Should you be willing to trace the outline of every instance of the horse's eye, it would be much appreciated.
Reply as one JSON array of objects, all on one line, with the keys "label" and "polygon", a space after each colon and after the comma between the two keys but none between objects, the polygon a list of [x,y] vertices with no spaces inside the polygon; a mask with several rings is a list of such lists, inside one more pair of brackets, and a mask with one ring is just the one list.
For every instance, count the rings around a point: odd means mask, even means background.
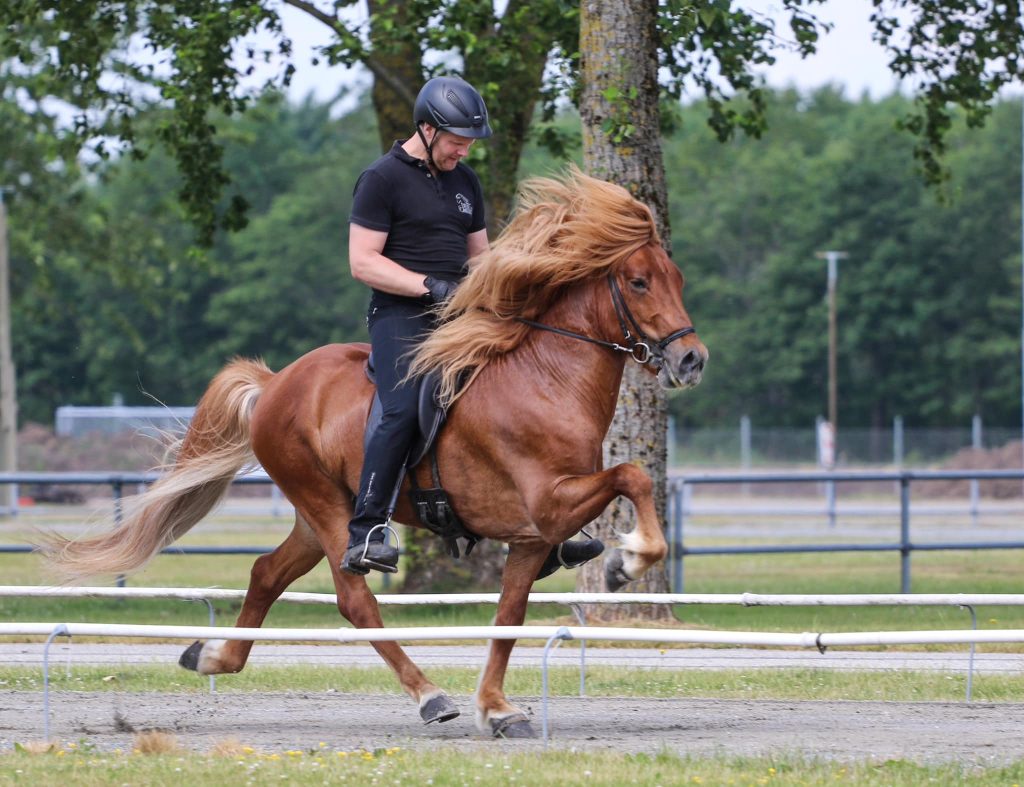
[{"label": "horse's eye", "polygon": [[647,280],[641,277],[637,277],[635,278],[631,278],[629,282],[632,288],[638,292],[642,292],[647,290]]}]

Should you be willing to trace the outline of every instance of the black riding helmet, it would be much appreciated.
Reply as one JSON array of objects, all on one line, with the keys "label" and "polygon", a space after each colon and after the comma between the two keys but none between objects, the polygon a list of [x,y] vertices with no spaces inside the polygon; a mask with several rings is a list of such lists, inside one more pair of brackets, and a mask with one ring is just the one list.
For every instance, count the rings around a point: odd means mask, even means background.
[{"label": "black riding helmet", "polygon": [[415,101],[413,117],[417,132],[426,150],[428,161],[434,166],[432,151],[433,139],[429,144],[422,130],[422,123],[428,123],[439,131],[446,131],[453,134],[474,139],[488,138],[492,133],[488,120],[487,109],[478,91],[468,83],[458,77],[437,77],[428,81],[421,89]]},{"label": "black riding helmet", "polygon": [[492,132],[488,122],[488,113],[483,100],[478,91],[468,83],[458,77],[437,77],[430,80],[422,87],[415,101],[413,117],[417,130],[424,121],[439,130],[474,139],[482,139],[491,136]]}]

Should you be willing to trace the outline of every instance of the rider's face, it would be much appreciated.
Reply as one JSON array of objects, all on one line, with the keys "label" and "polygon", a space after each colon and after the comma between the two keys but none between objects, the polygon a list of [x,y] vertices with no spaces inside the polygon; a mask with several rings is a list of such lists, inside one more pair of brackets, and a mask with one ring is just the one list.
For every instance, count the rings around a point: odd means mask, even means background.
[{"label": "rider's face", "polygon": [[475,139],[458,135],[448,132],[434,130],[433,141],[431,148],[434,164],[440,171],[450,171],[454,169],[459,161],[467,156],[473,144]]}]

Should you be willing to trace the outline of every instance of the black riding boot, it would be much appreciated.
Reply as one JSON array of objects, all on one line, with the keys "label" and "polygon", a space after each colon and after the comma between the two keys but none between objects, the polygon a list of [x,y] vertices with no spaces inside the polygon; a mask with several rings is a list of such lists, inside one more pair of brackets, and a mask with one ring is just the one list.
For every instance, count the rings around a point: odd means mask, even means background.
[{"label": "black riding boot", "polygon": [[569,540],[553,548],[541,568],[537,576],[538,580],[548,576],[560,568],[574,569],[598,556],[605,550],[603,542],[595,538],[589,538],[585,540]]}]

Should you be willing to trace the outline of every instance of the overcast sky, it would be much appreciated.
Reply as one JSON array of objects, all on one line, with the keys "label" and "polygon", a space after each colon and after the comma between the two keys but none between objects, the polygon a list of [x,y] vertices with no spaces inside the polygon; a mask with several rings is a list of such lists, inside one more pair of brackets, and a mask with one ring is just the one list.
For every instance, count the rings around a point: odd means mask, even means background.
[{"label": "overcast sky", "polygon": [[[778,62],[764,73],[769,83],[780,87],[792,84],[807,89],[830,83],[842,85],[849,97],[858,97],[865,89],[873,98],[891,93],[897,85],[886,65],[886,58],[880,46],[872,41],[870,21],[871,0],[827,0],[816,12],[822,19],[834,24],[834,28],[819,44],[820,53],[807,60],[782,52],[778,53]],[[293,79],[291,92],[294,98],[302,98],[311,90],[318,99],[325,100],[331,98],[342,84],[349,84],[358,79],[368,83],[369,76],[359,77],[340,67],[309,66],[311,47],[330,41],[330,31],[321,23],[288,6],[283,10],[287,35],[291,37],[295,46],[297,71]],[[737,4],[749,9],[778,16],[782,0],[738,0]],[[776,31],[785,36],[790,31],[780,22]]]}]

